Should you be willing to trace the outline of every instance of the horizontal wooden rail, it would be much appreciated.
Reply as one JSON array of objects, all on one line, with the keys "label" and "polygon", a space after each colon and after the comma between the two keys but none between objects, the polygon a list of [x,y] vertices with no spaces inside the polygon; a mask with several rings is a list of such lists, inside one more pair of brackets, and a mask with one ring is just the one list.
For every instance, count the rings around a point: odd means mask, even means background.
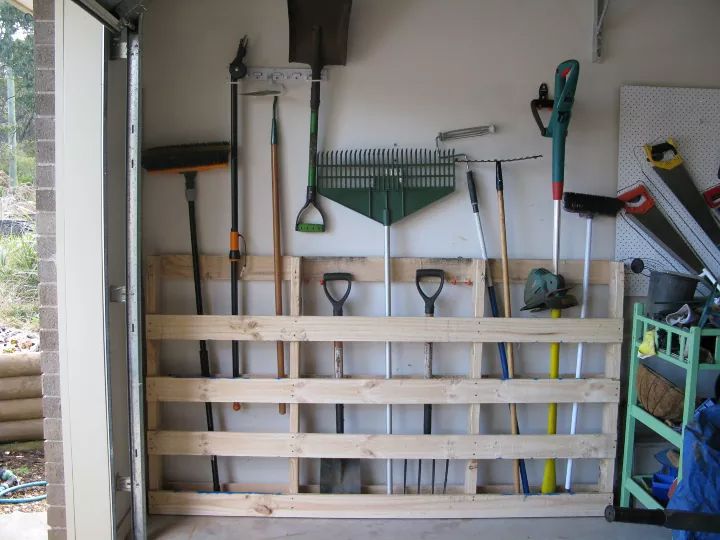
[{"label": "horizontal wooden rail", "polygon": [[619,397],[619,381],[607,379],[592,379],[540,380],[518,379],[512,380],[452,378],[387,380],[383,379],[223,379],[160,377],[149,377],[146,381],[147,401],[152,402],[210,402],[352,404],[466,404],[477,403],[488,404],[511,403],[570,403],[575,402],[598,403],[616,402]]},{"label": "horizontal wooden rail", "polygon": [[610,435],[394,435],[291,433],[190,432],[186,431],[149,431],[147,435],[149,455],[207,455],[249,457],[353,458],[362,459],[483,459],[602,458],[615,457],[615,437]]},{"label": "horizontal wooden rail", "polygon": [[[382,282],[384,278],[383,259],[379,257],[303,257],[303,279],[309,281],[320,281],[324,272],[351,272],[355,282]],[[470,284],[474,278],[473,260],[458,258],[393,258],[392,263],[392,274],[394,282],[414,283],[416,268],[441,268],[445,270],[447,281],[451,283]],[[176,255],[170,254],[154,256],[155,260],[159,261],[160,277],[168,279],[192,279],[192,264],[190,255]],[[250,281],[273,281],[273,259],[269,256],[248,256],[241,278]],[[205,280],[229,280],[229,267],[227,255],[202,255],[200,259],[201,275]],[[510,260],[510,281],[516,283],[524,283],[530,270],[537,267],[551,267],[553,261],[541,259]],[[611,261],[593,261],[591,266],[590,281],[591,285],[608,285],[611,266],[622,264]],[[582,260],[561,260],[561,272],[567,283],[580,283],[582,279]],[[499,260],[491,258],[490,263],[494,278],[497,283],[502,282],[502,274]],[[285,256],[283,260],[284,280],[290,280],[290,261],[293,257]]]},{"label": "horizontal wooden rail", "polygon": [[548,496],[500,495],[490,494],[466,495],[336,495],[313,494],[285,495],[270,495],[235,493],[207,493],[151,491],[149,495],[149,509],[152,514],[253,517],[353,518],[404,519],[421,518],[502,518],[527,517],[602,516],[606,505],[612,503],[612,494],[606,493],[588,494],[560,494]]},{"label": "horizontal wooden rail", "polygon": [[357,342],[450,342],[577,343],[622,343],[622,319],[597,318],[593,319],[505,318],[415,317],[329,317],[315,316],[293,317],[283,316],[146,315],[147,338],[151,340],[208,340],[329,342],[334,341]]}]

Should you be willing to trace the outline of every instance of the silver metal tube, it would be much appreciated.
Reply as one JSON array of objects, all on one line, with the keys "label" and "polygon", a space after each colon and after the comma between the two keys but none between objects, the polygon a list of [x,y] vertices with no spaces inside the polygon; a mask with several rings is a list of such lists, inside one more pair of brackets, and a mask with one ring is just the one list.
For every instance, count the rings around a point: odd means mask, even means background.
[{"label": "silver metal tube", "polygon": [[[582,301],[580,318],[585,319],[587,315],[588,303],[590,262],[591,256],[592,232],[592,222],[593,218],[589,217],[586,221],[586,232],[584,260],[582,291]],[[577,352],[575,378],[577,379],[581,378],[584,352],[584,343],[579,342]],[[572,408],[570,434],[575,436],[578,416],[578,403],[574,402]],[[571,488],[571,483],[573,464],[573,459],[568,459],[566,467],[565,488],[568,492]]]},{"label": "silver metal tube", "polygon": [[495,126],[491,124],[489,125],[485,125],[446,131],[438,133],[437,138],[438,141],[445,141],[480,136],[490,134],[495,132]]},{"label": "silver metal tube", "polygon": [[[384,226],[384,274],[385,296],[385,314],[388,318],[392,315],[391,302],[391,271],[390,248],[390,225]],[[387,380],[392,378],[392,346],[391,342],[385,342],[386,371],[385,375]],[[393,477],[392,460],[388,459],[386,463],[387,494],[393,494]],[[386,405],[386,433],[391,435],[393,430],[392,421],[392,405]]]},{"label": "silver metal tube", "polygon": [[141,114],[140,80],[141,74],[141,42],[140,35],[141,21],[138,21],[138,32],[128,32],[128,106],[127,129],[127,246],[126,278],[127,298],[126,308],[127,318],[127,351],[129,398],[131,462],[131,482],[133,539],[142,540],[147,538],[147,511],[145,471],[145,426],[143,365],[144,361],[142,353],[142,325],[141,300],[142,296],[141,267],[141,188],[140,184]]},{"label": "silver metal tube", "polygon": [[559,260],[560,238],[561,216],[561,200],[554,200],[554,220],[553,243],[553,272],[557,275],[559,272]]}]

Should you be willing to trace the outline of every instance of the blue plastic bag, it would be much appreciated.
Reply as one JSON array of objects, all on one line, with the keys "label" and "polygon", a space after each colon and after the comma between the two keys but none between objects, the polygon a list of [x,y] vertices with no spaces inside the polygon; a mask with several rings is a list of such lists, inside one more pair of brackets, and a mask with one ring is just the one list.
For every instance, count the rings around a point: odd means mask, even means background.
[{"label": "blue plastic bag", "polygon": [[[668,505],[669,509],[720,514],[720,404],[702,410],[695,420],[686,427],[683,440],[684,448],[682,461],[683,477]],[[720,540],[720,533],[703,533],[687,531],[673,531],[673,540]]]}]

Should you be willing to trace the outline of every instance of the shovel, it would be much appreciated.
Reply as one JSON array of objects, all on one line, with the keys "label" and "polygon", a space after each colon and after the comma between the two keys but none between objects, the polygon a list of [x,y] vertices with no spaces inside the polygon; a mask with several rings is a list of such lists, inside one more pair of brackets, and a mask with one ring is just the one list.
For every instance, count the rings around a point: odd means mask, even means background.
[{"label": "shovel", "polygon": [[[320,471],[321,475],[320,482],[320,492],[326,494],[352,494],[361,492],[360,465],[360,460],[334,459],[321,459]],[[333,316],[343,316],[343,306],[350,293],[352,281],[352,275],[348,273],[326,273],[323,277],[323,285],[324,291],[333,308]],[[333,345],[334,353],[334,374],[336,379],[343,379],[343,343],[335,341]],[[343,296],[338,299],[334,297],[328,288],[328,283],[334,281],[346,282],[347,286]],[[336,434],[344,434],[344,404],[336,404]]]},{"label": "shovel", "polygon": [[[327,65],[345,65],[347,56],[347,38],[352,0],[288,0],[289,34],[289,61],[309,64],[312,72],[308,183],[305,204],[296,217],[296,232],[325,232],[324,214],[316,199],[317,192],[316,183],[318,120],[320,101],[320,82],[322,68]],[[313,209],[320,216],[319,224],[306,221]]]}]

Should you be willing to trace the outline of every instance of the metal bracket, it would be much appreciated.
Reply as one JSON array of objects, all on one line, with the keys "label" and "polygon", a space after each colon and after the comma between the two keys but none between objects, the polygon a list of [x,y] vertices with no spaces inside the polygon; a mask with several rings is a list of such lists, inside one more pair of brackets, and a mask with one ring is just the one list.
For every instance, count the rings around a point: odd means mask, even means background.
[{"label": "metal bracket", "polygon": [[131,477],[127,476],[116,475],[115,482],[116,487],[116,491],[121,492],[131,492],[132,483],[131,482]]},{"label": "metal bracket", "polygon": [[127,60],[127,29],[123,29],[119,34],[112,34],[110,37],[110,60]]},{"label": "metal bracket", "polygon": [[118,286],[110,285],[109,288],[109,294],[110,302],[115,303],[126,303],[127,295],[126,290],[126,286]]},{"label": "metal bracket", "polygon": [[[312,74],[310,68],[279,67],[249,67],[245,78],[246,80],[267,81],[281,82],[290,81],[312,81]],[[328,72],[324,68],[321,73],[321,80],[326,81],[328,78]]]},{"label": "metal bracket", "polygon": [[605,19],[611,0],[593,0],[593,32],[592,55],[592,63],[600,63],[603,59],[602,53],[603,41],[603,28]]}]

